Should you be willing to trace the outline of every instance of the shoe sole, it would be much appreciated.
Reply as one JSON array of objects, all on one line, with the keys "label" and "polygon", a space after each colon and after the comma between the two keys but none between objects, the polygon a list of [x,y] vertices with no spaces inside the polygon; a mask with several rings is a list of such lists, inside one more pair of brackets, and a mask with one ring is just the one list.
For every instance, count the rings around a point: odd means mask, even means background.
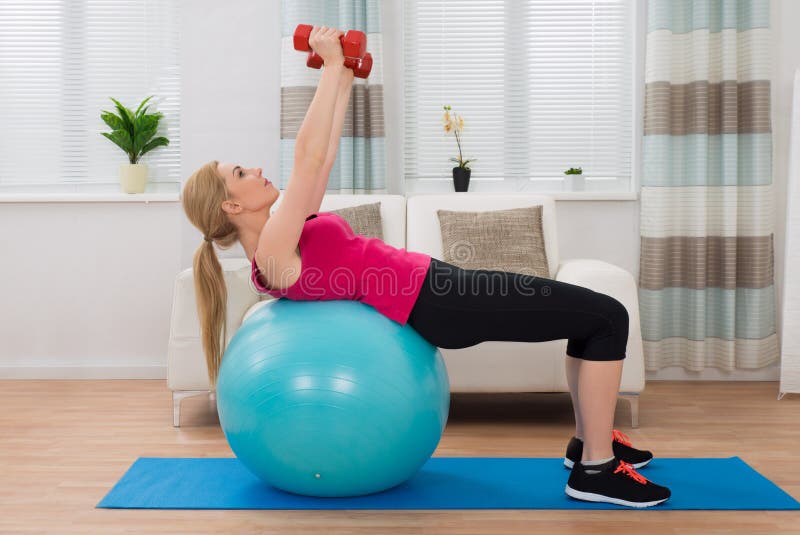
[{"label": "shoe sole", "polygon": [[[634,464],[630,464],[633,468],[638,469],[643,467],[649,464],[652,460],[653,459],[649,459],[649,460]],[[569,469],[571,470],[574,466],[574,462],[569,459],[565,457],[564,462],[564,466]]]},{"label": "shoe sole", "polygon": [[566,494],[571,497],[582,501],[601,502],[609,503],[638,508],[644,508],[653,506],[664,502],[669,498],[647,502],[631,502],[624,500],[605,496],[593,493],[589,493],[576,490],[567,485],[565,489]]}]

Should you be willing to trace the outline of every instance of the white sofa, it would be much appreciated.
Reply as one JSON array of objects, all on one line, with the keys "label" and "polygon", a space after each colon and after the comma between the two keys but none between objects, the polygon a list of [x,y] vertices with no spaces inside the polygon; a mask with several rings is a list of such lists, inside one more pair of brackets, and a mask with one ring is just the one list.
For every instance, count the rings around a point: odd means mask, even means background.
[{"label": "white sofa", "polygon": [[[582,286],[610,295],[624,304],[629,314],[629,336],[619,395],[630,402],[632,427],[638,427],[638,397],[645,383],[637,285],[632,274],[617,266],[596,259],[579,259],[563,260],[559,257],[554,198],[545,195],[521,194],[452,193],[448,194],[402,196],[398,195],[325,195],[320,211],[332,210],[380,201],[384,241],[392,246],[422,252],[442,260],[441,234],[436,209],[486,211],[543,205],[543,225],[550,278]],[[490,341],[462,349],[440,349],[446,364],[452,392],[569,392],[565,371],[566,339],[535,343]],[[180,402],[187,396],[211,393],[201,343],[196,307],[192,268],[178,274],[175,281],[168,352],[167,386],[173,393],[173,420],[176,427],[180,425]],[[250,263],[247,258],[221,259],[228,290],[227,319],[227,343],[248,315],[271,297],[258,295],[249,287]]]}]

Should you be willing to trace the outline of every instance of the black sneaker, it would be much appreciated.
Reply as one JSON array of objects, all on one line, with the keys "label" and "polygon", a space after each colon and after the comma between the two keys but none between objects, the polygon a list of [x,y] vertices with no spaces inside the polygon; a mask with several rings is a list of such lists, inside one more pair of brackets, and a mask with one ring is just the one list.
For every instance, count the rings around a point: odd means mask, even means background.
[{"label": "black sneaker", "polygon": [[[633,448],[631,443],[627,436],[615,429],[612,431],[612,451],[615,457],[629,464],[636,469],[642,468],[652,461],[654,455],[650,451]],[[564,466],[569,469],[572,469],[575,463],[582,459],[583,447],[583,441],[573,436],[568,444],[564,461]]]},{"label": "black sneaker", "polygon": [[[667,500],[672,495],[669,489],[651,482],[636,472],[631,465],[615,458],[606,464],[588,467],[579,462],[574,465],[565,489],[567,495],[578,500],[596,502],[603,502],[632,507],[643,508],[657,505]],[[585,470],[600,470],[599,473],[589,474]]]}]

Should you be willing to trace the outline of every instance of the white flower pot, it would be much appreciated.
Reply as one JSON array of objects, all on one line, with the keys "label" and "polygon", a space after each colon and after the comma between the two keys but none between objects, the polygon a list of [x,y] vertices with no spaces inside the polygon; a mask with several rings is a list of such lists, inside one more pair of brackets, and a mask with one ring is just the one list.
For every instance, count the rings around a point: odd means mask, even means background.
[{"label": "white flower pot", "polygon": [[571,191],[581,191],[585,190],[585,177],[581,174],[569,174],[565,175],[567,179],[566,181],[567,189]]},{"label": "white flower pot", "polygon": [[144,193],[147,181],[148,167],[146,164],[120,164],[119,172],[120,176],[120,181],[122,188],[125,193]]}]

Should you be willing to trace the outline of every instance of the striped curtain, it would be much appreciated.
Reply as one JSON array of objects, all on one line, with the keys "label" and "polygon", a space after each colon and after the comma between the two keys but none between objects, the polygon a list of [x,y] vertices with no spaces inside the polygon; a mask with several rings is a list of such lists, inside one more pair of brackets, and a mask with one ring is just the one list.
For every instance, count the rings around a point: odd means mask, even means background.
[{"label": "striped curtain", "polygon": [[724,370],[763,368],[779,359],[775,306],[773,230],[772,141],[770,114],[770,49],[769,0],[648,0],[642,188],[641,193],[641,244],[639,294],[646,369],[651,371],[674,365],[696,372],[712,366]]},{"label": "striped curtain", "polygon": [[294,50],[292,37],[297,24],[335,27],[343,31],[354,29],[367,33],[367,50],[373,57],[374,63],[368,79],[355,78],[335,164],[329,177],[326,193],[386,193],[385,135],[384,131],[383,60],[379,0],[282,0],[281,95],[281,137],[280,188],[284,190],[292,171],[296,136],[315,93],[322,71],[308,68],[306,64],[307,53]]}]

